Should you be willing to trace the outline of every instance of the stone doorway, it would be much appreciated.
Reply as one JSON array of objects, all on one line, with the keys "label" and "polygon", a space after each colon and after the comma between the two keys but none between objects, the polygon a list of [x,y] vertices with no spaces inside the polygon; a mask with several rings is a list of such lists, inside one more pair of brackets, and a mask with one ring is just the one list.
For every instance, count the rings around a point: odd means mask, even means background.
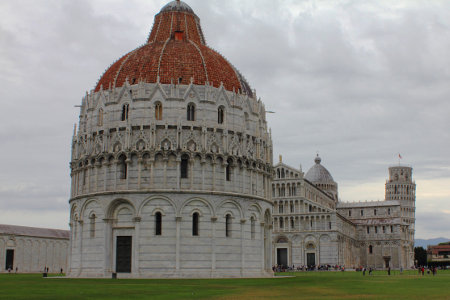
[{"label": "stone doorway", "polygon": [[288,267],[286,266],[288,266],[287,249],[288,248],[277,248],[277,264],[280,266]]},{"label": "stone doorway", "polygon": [[383,257],[385,264],[385,268],[389,268],[390,266],[390,261],[391,257],[389,256],[385,256]]},{"label": "stone doorway", "polygon": [[116,243],[116,272],[119,273],[131,273],[131,268],[132,246],[132,237],[130,236],[117,236]]},{"label": "stone doorway", "polygon": [[316,264],[315,261],[315,253],[307,253],[307,266],[310,267],[315,265]]},{"label": "stone doorway", "polygon": [[14,264],[14,250],[10,249],[6,250],[6,257],[5,266],[5,270],[11,269],[12,271]]}]

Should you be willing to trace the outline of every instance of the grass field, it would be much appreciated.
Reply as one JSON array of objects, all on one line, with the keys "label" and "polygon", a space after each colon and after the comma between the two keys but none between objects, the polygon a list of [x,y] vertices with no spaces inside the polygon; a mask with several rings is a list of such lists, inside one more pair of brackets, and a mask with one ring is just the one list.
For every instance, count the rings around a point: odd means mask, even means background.
[{"label": "grass field", "polygon": [[292,275],[293,277],[281,277],[266,279],[219,279],[203,280],[199,279],[185,280],[145,280],[123,279],[119,280],[107,279],[71,279],[52,277],[43,279],[40,274],[0,274],[0,299],[172,299],[292,299],[296,298],[309,299],[357,299],[361,298],[382,299],[450,299],[450,271],[441,271],[434,277],[430,275],[420,276],[411,271],[389,276],[385,272],[377,271],[371,276],[362,276],[361,272],[311,272],[283,273],[278,275]]}]

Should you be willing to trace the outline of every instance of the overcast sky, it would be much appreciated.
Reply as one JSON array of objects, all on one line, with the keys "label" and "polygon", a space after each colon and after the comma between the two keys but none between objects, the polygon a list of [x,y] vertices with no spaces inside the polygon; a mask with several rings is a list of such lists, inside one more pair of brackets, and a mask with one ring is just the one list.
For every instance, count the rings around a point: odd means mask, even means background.
[{"label": "overcast sky", "polygon": [[[371,1],[231,0],[187,0],[200,19],[208,45],[221,53],[241,71],[269,109],[277,113],[268,115],[274,143],[274,162],[282,153],[284,162],[306,172],[313,164],[314,157],[318,151],[324,165],[338,183],[341,201],[383,200],[385,183],[390,165],[398,164],[398,152],[403,156],[402,164],[412,165],[417,188],[416,238],[450,237],[450,1],[376,0]],[[2,117],[0,122],[0,223],[68,229],[70,177],[69,172],[70,147],[74,123],[78,123],[78,106],[85,92],[92,89],[107,67],[124,54],[144,43],[152,26],[154,16],[167,1],[134,0],[1,0],[0,5],[0,100]]]}]

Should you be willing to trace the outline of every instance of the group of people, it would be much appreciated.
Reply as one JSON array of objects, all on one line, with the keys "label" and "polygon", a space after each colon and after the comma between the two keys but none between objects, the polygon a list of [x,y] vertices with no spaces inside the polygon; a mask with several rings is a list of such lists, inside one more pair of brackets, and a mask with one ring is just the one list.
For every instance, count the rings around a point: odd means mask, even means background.
[{"label": "group of people", "polygon": [[[429,267],[427,270],[427,274],[428,274],[432,273],[434,277],[437,273],[437,267],[435,266],[432,267]],[[425,273],[425,267],[423,266],[421,267],[416,268],[418,269],[418,274],[423,276]]]},{"label": "group of people", "polygon": [[[49,273],[49,267],[44,267],[43,272],[44,273]],[[13,269],[10,265],[7,270],[9,274],[10,273],[14,270]],[[16,265],[15,272],[16,273],[18,273],[18,269],[19,270],[17,266]],[[60,269],[60,274],[63,274],[63,268]]]},{"label": "group of people", "polygon": [[331,270],[338,271],[344,271],[346,267],[337,265],[333,266],[329,265],[309,265],[311,266],[303,265],[298,265],[297,267],[294,265],[290,266],[278,265],[274,265],[271,269],[275,272],[297,271],[316,271],[314,270],[323,271],[327,271]]}]

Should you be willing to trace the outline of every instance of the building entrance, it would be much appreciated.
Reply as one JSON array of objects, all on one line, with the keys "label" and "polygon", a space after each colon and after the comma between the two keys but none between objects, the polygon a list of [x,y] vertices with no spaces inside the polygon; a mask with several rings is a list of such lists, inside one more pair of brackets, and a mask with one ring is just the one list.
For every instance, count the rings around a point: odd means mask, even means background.
[{"label": "building entrance", "polygon": [[12,271],[14,264],[14,250],[9,249],[7,250],[6,251],[6,257],[5,266],[5,270],[11,269]]},{"label": "building entrance", "polygon": [[278,248],[277,251],[277,264],[280,266],[288,267],[287,252],[287,248]]},{"label": "building entrance", "polygon": [[132,244],[132,237],[130,236],[117,236],[116,245],[116,272],[119,273],[130,273],[131,271]]},{"label": "building entrance", "polygon": [[384,257],[385,264],[385,268],[389,268],[390,264],[390,256],[384,256],[383,259]]},{"label": "building entrance", "polygon": [[316,264],[315,261],[315,253],[307,253],[307,265],[308,267],[313,266]]}]

